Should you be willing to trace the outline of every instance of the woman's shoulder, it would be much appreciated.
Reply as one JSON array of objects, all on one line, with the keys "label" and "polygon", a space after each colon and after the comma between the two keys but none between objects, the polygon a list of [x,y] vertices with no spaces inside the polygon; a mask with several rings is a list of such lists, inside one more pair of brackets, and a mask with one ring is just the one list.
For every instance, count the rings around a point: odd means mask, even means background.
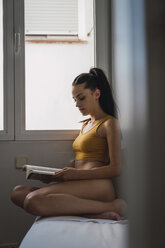
[{"label": "woman's shoulder", "polygon": [[104,128],[108,130],[111,129],[115,129],[113,128],[118,129],[120,129],[120,124],[118,119],[112,116],[109,116],[111,117],[107,119],[103,124],[104,124]]},{"label": "woman's shoulder", "polygon": [[120,127],[119,120],[112,116],[108,116],[104,122],[102,124],[99,129],[99,133],[102,134],[100,135],[106,137],[108,135],[112,132],[116,131],[120,131]]},{"label": "woman's shoulder", "polygon": [[103,123],[105,126],[106,127],[108,127],[114,125],[119,125],[119,120],[116,118],[110,115],[108,115],[106,119]]}]

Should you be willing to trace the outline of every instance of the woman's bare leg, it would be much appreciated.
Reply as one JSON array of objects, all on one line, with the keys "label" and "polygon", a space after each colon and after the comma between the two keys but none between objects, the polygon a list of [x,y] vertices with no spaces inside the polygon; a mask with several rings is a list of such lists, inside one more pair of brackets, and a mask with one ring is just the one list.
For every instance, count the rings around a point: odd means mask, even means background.
[{"label": "woman's bare leg", "polygon": [[115,212],[118,211],[115,204],[112,202],[105,202],[80,198],[69,194],[57,194],[39,195],[36,197],[34,199],[32,193],[28,194],[24,202],[24,209],[29,213],[34,214],[32,215],[47,216],[56,216],[73,215],[92,214],[98,214],[104,212],[111,211]]},{"label": "woman's bare leg", "polygon": [[26,197],[29,193],[38,189],[40,188],[35,187],[25,186],[19,185],[15,187],[14,188],[11,194],[11,199],[13,203],[22,208],[24,208],[24,201]]},{"label": "woman's bare leg", "polygon": [[25,186],[16,186],[13,190],[11,195],[11,199],[16,205],[21,207],[23,208],[25,197],[31,192],[33,192],[33,198],[38,195],[43,195],[60,193],[64,193],[73,195],[81,198],[94,200],[105,201],[111,201],[115,198],[113,186],[110,180],[78,180],[76,181],[70,181],[54,183],[39,189],[40,188]]},{"label": "woman's bare leg", "polygon": [[127,211],[128,213],[127,208],[128,208],[127,205],[126,201],[121,198],[118,198],[116,199],[112,202],[114,206],[115,212],[113,211],[109,211],[111,210],[102,213],[96,214],[86,214],[82,216],[88,218],[101,219],[106,219],[119,220],[127,218]]},{"label": "woman's bare leg", "polygon": [[[109,184],[107,180],[92,180],[88,181],[74,181],[57,183],[40,189],[36,188],[37,187],[17,186],[15,187],[12,193],[11,200],[17,205],[32,213],[32,208],[36,213],[36,205],[45,207],[46,211],[48,209],[45,203],[44,198],[49,206],[51,205],[49,201],[57,199],[57,194],[66,195],[71,197],[75,196],[79,201],[85,200],[95,200],[92,204],[98,202],[97,206],[91,212],[85,205],[86,211],[78,214],[78,215],[84,215],[83,217],[96,218],[117,219],[118,217],[116,214],[115,217],[113,211],[122,215],[123,211],[123,200],[121,199],[114,200],[113,191],[111,191],[111,184]],[[101,212],[94,212],[100,204],[108,206],[108,210],[104,211],[104,207]],[[64,200],[64,204],[62,208],[64,212],[62,215],[65,215],[65,205],[69,203]],[[74,212],[74,206],[73,208],[73,212],[69,214],[76,215]],[[45,216],[51,214],[48,212]],[[78,204],[79,211],[81,209]],[[108,202],[108,205],[103,203]],[[86,217],[84,214],[89,214]],[[86,202],[84,201],[84,205]]]}]

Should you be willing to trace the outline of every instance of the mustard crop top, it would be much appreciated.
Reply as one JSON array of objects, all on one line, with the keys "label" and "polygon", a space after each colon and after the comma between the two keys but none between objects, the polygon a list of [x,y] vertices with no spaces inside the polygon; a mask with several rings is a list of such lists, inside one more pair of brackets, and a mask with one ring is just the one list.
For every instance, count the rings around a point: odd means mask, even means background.
[{"label": "mustard crop top", "polygon": [[88,121],[86,121],[83,125],[79,135],[75,140],[73,143],[73,149],[76,155],[75,158],[75,160],[84,160],[99,161],[107,163],[109,160],[109,155],[108,146],[106,138],[104,138],[98,135],[97,130],[100,125],[105,121],[108,119],[112,118],[114,118],[110,116],[106,116],[106,117],[102,119],[92,128],[88,131],[83,134],[83,130],[86,125],[87,125]]}]

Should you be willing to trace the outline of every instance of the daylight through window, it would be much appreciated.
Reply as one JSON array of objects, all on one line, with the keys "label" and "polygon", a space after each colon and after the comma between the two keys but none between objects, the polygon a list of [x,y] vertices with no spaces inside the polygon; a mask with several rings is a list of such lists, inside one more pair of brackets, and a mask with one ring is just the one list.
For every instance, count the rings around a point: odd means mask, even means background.
[{"label": "daylight through window", "polygon": [[[76,107],[71,95],[72,87],[72,82],[77,75],[83,72],[88,72],[90,68],[94,66],[94,48],[93,13],[93,0],[58,0],[49,1],[45,0],[25,0],[25,28],[26,32],[25,39],[25,102],[26,109],[25,110],[26,130],[66,130],[79,129],[81,125],[79,122],[84,119]],[[28,6],[33,3],[33,8]],[[44,26],[38,24],[44,22]],[[60,18],[64,16],[67,18]]]}]

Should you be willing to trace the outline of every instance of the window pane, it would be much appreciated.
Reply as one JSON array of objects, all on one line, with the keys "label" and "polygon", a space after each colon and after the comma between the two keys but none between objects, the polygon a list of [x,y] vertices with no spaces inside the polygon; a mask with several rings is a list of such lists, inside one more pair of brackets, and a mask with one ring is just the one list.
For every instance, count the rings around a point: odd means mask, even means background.
[{"label": "window pane", "polygon": [[[26,94],[26,130],[55,130],[78,129],[80,128],[81,124],[77,123],[85,118],[81,114],[76,107],[71,95],[72,87],[72,82],[77,75],[83,72],[88,72],[90,68],[94,66],[94,46],[93,23],[93,1],[83,0],[78,8],[79,18],[79,31],[85,42],[79,39],[69,40],[66,42],[67,37],[63,37],[63,42],[56,41],[62,37],[56,37],[51,40],[47,39],[44,37],[34,39],[34,36],[30,39],[25,36],[25,78],[26,82],[25,86]],[[26,29],[26,22],[27,18],[25,9],[25,31]],[[84,16],[80,15],[83,9]]]},{"label": "window pane", "polygon": [[3,11],[2,0],[0,0],[0,56],[1,54],[0,59],[0,130],[4,130],[4,91],[3,87],[4,89],[3,80]]}]

